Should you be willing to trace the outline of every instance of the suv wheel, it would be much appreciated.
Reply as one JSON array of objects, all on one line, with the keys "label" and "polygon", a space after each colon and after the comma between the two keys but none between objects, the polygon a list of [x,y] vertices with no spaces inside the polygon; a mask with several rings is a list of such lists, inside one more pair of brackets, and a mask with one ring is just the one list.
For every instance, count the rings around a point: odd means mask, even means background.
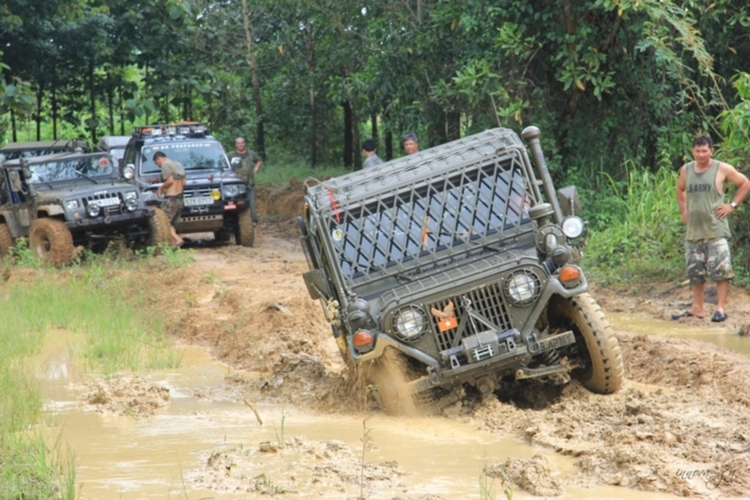
[{"label": "suv wheel", "polygon": [[15,243],[7,226],[8,225],[4,223],[0,223],[0,260],[6,256],[10,255],[10,251],[15,245]]},{"label": "suv wheel", "polygon": [[597,302],[587,293],[582,293],[568,300],[561,299],[554,304],[550,304],[550,318],[554,318],[554,322],[567,329],[572,329],[576,337],[578,349],[585,353],[586,368],[572,371],[572,375],[579,380],[588,389],[593,392],[603,394],[610,394],[616,392],[622,385],[624,378],[624,365],[618,341]]},{"label": "suv wheel", "polygon": [[162,243],[169,245],[171,241],[171,232],[169,219],[165,212],[160,208],[154,208],[154,215],[149,220],[149,227],[150,233],[148,242],[148,246],[153,247],[157,247]]},{"label": "suv wheel", "polygon": [[408,371],[405,355],[390,347],[385,349],[383,353],[379,358],[368,363],[362,367],[366,372],[366,380],[376,388],[375,396],[379,404],[387,414],[397,416],[413,416],[417,414],[417,406],[412,395],[403,396],[399,394],[400,389],[409,382]]},{"label": "suv wheel", "polygon": [[32,250],[43,262],[57,267],[61,267],[71,263],[74,255],[74,249],[72,236],[70,232],[61,221],[49,218],[43,218],[34,220],[30,227],[30,246]]},{"label": "suv wheel", "polygon": [[254,244],[254,224],[251,217],[251,212],[249,208],[238,213],[238,221],[235,235],[236,243],[245,247],[252,247]]}]

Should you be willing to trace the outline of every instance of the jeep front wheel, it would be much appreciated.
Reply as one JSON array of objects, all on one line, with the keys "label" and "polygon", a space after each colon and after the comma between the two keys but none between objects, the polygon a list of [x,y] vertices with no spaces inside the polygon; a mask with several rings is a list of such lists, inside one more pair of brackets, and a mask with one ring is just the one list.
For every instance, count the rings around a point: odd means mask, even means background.
[{"label": "jeep front wheel", "polygon": [[70,231],[65,227],[64,223],[58,220],[49,218],[36,219],[31,225],[29,237],[31,250],[45,263],[57,267],[61,267],[71,263],[74,255],[74,249],[72,236]]},{"label": "jeep front wheel", "polygon": [[566,300],[561,298],[550,304],[550,323],[565,329],[572,330],[576,338],[576,345],[585,363],[585,368],[573,370],[572,375],[582,383],[586,388],[595,393],[610,394],[618,391],[624,380],[624,364],[618,340],[597,302],[586,292]]},{"label": "jeep front wheel", "polygon": [[254,244],[254,224],[251,217],[251,212],[249,208],[238,213],[237,218],[238,216],[237,226],[235,236],[236,243],[245,247],[252,247]]},{"label": "jeep front wheel", "polygon": [[152,247],[158,247],[160,243],[171,244],[171,234],[170,221],[166,213],[160,208],[154,208],[154,215],[149,220],[149,237],[147,246]]},{"label": "jeep front wheel", "polygon": [[0,259],[1,259],[9,255],[11,250],[15,245],[15,243],[8,228],[7,224],[3,223],[0,223]]}]

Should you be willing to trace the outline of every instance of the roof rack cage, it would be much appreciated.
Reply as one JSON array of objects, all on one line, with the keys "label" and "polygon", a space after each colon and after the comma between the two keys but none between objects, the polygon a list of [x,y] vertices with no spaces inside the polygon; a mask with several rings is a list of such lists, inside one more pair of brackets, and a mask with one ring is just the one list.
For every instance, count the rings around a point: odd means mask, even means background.
[{"label": "roof rack cage", "polygon": [[146,125],[135,128],[133,135],[144,137],[177,136],[175,135],[194,137],[203,137],[209,134],[208,127],[203,123],[191,121],[185,121],[167,124],[162,124]]}]

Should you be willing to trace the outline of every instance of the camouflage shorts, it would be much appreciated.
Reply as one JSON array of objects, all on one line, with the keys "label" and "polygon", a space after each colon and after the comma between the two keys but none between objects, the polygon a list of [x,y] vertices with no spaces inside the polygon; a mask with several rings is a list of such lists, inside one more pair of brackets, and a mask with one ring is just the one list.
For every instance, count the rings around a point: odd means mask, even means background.
[{"label": "camouflage shorts", "polygon": [[176,228],[180,221],[180,214],[183,207],[183,196],[165,196],[161,203],[161,208],[166,214],[169,219],[172,226]]},{"label": "camouflage shorts", "polygon": [[688,275],[692,284],[702,284],[706,282],[709,275],[714,282],[730,279],[734,277],[732,266],[729,246],[726,238],[703,240],[686,242],[686,250],[685,255],[687,267]]}]

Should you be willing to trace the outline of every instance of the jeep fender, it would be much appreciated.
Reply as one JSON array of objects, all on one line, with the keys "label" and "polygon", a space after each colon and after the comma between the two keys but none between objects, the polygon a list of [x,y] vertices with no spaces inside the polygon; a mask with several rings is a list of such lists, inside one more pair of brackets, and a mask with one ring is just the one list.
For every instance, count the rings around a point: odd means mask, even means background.
[{"label": "jeep fender", "polygon": [[65,211],[61,205],[53,204],[48,205],[42,205],[37,208],[37,217],[48,217],[63,216],[65,215]]}]

